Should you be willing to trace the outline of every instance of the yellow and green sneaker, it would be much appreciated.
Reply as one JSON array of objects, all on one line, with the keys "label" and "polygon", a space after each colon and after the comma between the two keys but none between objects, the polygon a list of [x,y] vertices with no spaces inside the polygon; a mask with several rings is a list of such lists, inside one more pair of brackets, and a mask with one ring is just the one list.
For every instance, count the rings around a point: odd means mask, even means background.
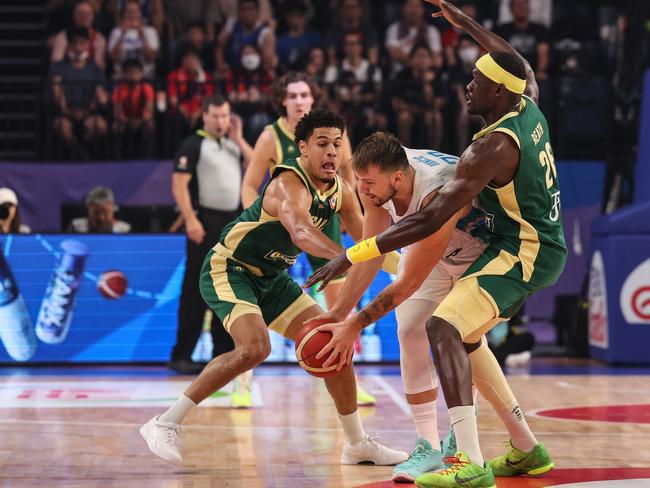
[{"label": "yellow and green sneaker", "polygon": [[234,387],[230,401],[230,406],[233,408],[251,408],[252,404],[252,386],[253,376],[252,369],[238,376],[234,381]]},{"label": "yellow and green sneaker", "polygon": [[527,452],[522,451],[513,446],[511,441],[507,441],[508,452],[489,461],[491,467],[495,476],[515,476],[522,475],[539,476],[544,474],[554,468],[554,464],[551,459],[546,449],[542,443],[538,443],[531,451]]},{"label": "yellow and green sneaker", "polygon": [[357,406],[374,406],[376,403],[376,398],[361,387],[359,383],[357,383]]},{"label": "yellow and green sneaker", "polygon": [[496,488],[496,485],[490,464],[486,463],[483,467],[472,463],[468,457],[464,452],[457,452],[455,457],[442,459],[449,467],[445,469],[431,473],[424,474],[416,478],[415,485],[419,488]]}]

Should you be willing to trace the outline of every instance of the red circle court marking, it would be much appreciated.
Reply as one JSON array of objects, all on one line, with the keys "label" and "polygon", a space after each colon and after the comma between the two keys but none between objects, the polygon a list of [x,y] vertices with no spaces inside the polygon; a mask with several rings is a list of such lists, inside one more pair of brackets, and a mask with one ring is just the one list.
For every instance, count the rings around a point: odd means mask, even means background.
[{"label": "red circle court marking", "polygon": [[[589,469],[556,469],[541,478],[521,477],[515,478],[497,477],[497,484],[498,488],[540,488],[551,487],[571,483],[595,481],[602,481],[647,478],[650,483],[650,468],[593,468]],[[391,481],[385,481],[361,485],[355,488],[402,488],[415,486],[402,483],[394,483]]]},{"label": "red circle court marking", "polygon": [[586,421],[596,421],[622,423],[633,423],[650,424],[650,404],[638,404],[634,405],[621,405],[573,407],[541,410],[536,411],[534,415],[546,417],[569,420]]},{"label": "red circle court marking", "polygon": [[650,314],[642,311],[641,308],[646,308],[648,304],[649,300],[645,300],[642,304],[637,303],[640,295],[645,292],[650,292],[650,286],[643,286],[635,291],[631,299],[631,305],[634,311],[638,317],[645,320],[650,319]]}]

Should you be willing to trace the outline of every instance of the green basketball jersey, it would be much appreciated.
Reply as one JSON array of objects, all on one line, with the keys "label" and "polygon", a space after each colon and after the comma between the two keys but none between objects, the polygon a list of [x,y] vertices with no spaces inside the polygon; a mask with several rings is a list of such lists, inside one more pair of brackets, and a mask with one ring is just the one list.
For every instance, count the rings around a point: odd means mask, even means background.
[{"label": "green basketball jersey", "polygon": [[[257,276],[274,276],[293,265],[301,251],[293,242],[289,233],[283,226],[278,217],[271,216],[264,211],[262,204],[266,187],[258,199],[235,220],[226,226],[221,235],[219,244],[213,249],[224,253],[231,259],[241,264]],[[299,158],[294,158],[277,165],[271,171],[271,181],[283,171],[294,171],[311,193],[312,201],[309,211],[315,225],[322,230],[341,208],[342,198],[342,190],[338,175],[331,188],[324,193],[320,192],[303,167]]]},{"label": "green basketball jersey", "polygon": [[278,159],[276,164],[299,157],[300,154],[298,146],[295,141],[295,136],[285,125],[282,118],[279,118],[275,121],[266,127],[266,129],[270,130],[276,145],[276,151]]},{"label": "green basketball jersey", "polygon": [[512,274],[515,270],[520,279],[534,288],[548,286],[556,281],[564,266],[567,253],[564,236],[560,204],[560,195],[555,164],[546,119],[532,99],[523,96],[517,111],[510,112],[497,121],[478,132],[472,140],[476,140],[493,132],[501,132],[511,137],[520,149],[519,168],[513,180],[502,188],[486,187],[478,196],[479,204],[485,213],[490,245],[488,250],[503,250],[513,257],[511,269],[495,269],[497,260],[491,264],[486,260],[495,253],[486,252],[465,274]]}]

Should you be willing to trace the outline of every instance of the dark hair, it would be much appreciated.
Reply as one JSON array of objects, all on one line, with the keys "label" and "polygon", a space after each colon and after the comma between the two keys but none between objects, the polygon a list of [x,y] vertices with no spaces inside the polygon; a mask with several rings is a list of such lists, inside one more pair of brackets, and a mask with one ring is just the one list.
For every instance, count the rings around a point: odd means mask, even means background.
[{"label": "dark hair", "polygon": [[238,8],[240,8],[245,4],[249,4],[247,3],[254,4],[258,9],[259,7],[259,0],[238,0]]},{"label": "dark hair", "polygon": [[317,107],[321,100],[322,96],[321,90],[312,78],[303,73],[291,71],[277,79],[271,84],[270,88],[271,100],[274,107],[282,116],[287,117],[287,111],[283,104],[283,103],[287,95],[287,86],[292,83],[303,82],[307,83],[310,89],[314,102],[314,107]]},{"label": "dark hair", "polygon": [[66,38],[68,43],[74,42],[73,40],[81,37],[87,40],[89,39],[89,31],[86,27],[78,26],[71,26],[66,31]]},{"label": "dark hair", "polygon": [[303,141],[307,142],[316,128],[339,128],[342,134],[345,132],[345,120],[337,114],[329,110],[322,108],[312,110],[312,111],[302,117],[296,126],[295,131],[295,142]]},{"label": "dark hair", "polygon": [[394,135],[388,132],[378,131],[367,137],[359,143],[354,152],[352,165],[354,170],[364,170],[372,165],[376,165],[383,171],[392,171],[403,170],[409,166],[406,153],[399,139]]},{"label": "dark hair", "polygon": [[182,50],[180,58],[181,60],[186,57],[186,56],[191,54],[199,58],[200,58],[200,55],[198,51],[195,47],[191,45],[188,45]]},{"label": "dark hair", "polygon": [[204,33],[205,31],[205,26],[204,22],[197,20],[193,21],[191,21],[187,23],[185,27],[185,31],[186,33],[193,28],[200,28]]},{"label": "dark hair", "polygon": [[201,107],[203,113],[208,112],[210,106],[214,106],[219,107],[229,102],[220,94],[213,94],[203,99]]},{"label": "dark hair", "polygon": [[523,62],[518,55],[508,52],[496,51],[494,52],[490,52],[490,55],[497,64],[511,74],[521,79],[527,79],[526,70]]},{"label": "dark hair", "polygon": [[135,58],[128,58],[128,59],[124,61],[121,68],[123,73],[130,69],[134,68],[143,69],[143,68],[142,64],[139,59]]},{"label": "dark hair", "polygon": [[425,49],[430,55],[433,53],[431,49],[428,44],[422,42],[418,42],[413,45],[408,55],[409,59],[412,58],[418,49]]},{"label": "dark hair", "polygon": [[285,16],[291,14],[296,14],[300,15],[305,16],[307,12],[307,8],[303,0],[288,0],[284,2],[283,13]]}]

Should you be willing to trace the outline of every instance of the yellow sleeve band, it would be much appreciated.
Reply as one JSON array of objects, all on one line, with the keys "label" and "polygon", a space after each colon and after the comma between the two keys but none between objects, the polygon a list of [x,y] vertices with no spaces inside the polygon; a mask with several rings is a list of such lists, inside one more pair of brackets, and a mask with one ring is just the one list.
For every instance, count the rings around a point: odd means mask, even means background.
[{"label": "yellow sleeve band", "polygon": [[383,270],[391,274],[396,275],[398,274],[398,268],[400,257],[400,253],[394,250],[393,252],[386,254],[384,260],[382,267]]},{"label": "yellow sleeve band", "polygon": [[476,62],[475,66],[482,74],[497,84],[503,84],[509,91],[520,95],[524,93],[526,85],[526,79],[519,78],[506,70],[496,63],[489,53],[487,53],[479,58]]},{"label": "yellow sleeve band", "polygon": [[358,243],[354,246],[346,250],[346,256],[349,261],[354,264],[357,263],[370,260],[380,256],[381,254],[376,243],[376,236],[374,236]]}]

